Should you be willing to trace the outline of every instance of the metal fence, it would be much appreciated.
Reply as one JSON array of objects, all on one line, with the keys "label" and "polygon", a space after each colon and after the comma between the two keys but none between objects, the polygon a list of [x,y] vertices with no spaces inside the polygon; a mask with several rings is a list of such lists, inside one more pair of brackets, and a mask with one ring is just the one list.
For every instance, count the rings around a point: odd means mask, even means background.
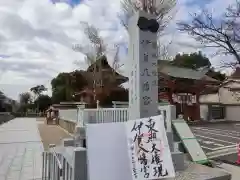
[{"label": "metal fence", "polygon": [[43,159],[42,176],[42,180],[72,180],[73,169],[72,167],[66,159],[61,153],[58,153],[56,152],[54,147],[51,147],[50,151],[48,152],[43,152]]}]

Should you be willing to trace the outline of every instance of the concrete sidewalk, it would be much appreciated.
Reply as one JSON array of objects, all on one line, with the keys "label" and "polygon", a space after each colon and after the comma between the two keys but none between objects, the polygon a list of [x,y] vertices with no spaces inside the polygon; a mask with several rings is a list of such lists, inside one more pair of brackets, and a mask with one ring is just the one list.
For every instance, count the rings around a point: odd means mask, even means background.
[{"label": "concrete sidewalk", "polygon": [[16,118],[0,126],[0,180],[24,180],[37,179],[41,178],[42,170],[42,156],[43,146],[38,131],[37,122],[35,118]]},{"label": "concrete sidewalk", "polygon": [[228,164],[223,163],[217,166],[220,167],[218,168],[224,169],[224,170],[232,175],[232,180],[239,180],[240,178],[240,167]]},{"label": "concrete sidewalk", "polygon": [[4,124],[0,125],[0,180],[34,180],[41,179],[42,175],[42,152],[48,149],[48,144],[60,144],[62,139],[70,137],[70,135],[58,126],[54,125],[46,125],[43,120],[34,118],[16,118]]}]

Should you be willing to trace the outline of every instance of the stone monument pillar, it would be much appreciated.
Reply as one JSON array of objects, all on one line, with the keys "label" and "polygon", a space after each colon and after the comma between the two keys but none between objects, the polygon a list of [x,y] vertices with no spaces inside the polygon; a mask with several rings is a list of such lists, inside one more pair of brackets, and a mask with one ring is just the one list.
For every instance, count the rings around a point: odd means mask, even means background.
[{"label": "stone monument pillar", "polygon": [[[129,55],[128,59],[129,65],[128,64],[129,78],[129,119],[132,120],[158,115],[158,63],[157,34],[159,25],[154,14],[147,13],[146,11],[139,10],[130,18],[128,27],[129,35]],[[184,154],[177,149],[173,150],[173,136],[171,131],[167,135],[174,165],[176,171],[183,170],[184,168]]]},{"label": "stone monument pillar", "polygon": [[157,58],[157,38],[158,24],[156,20],[156,16],[148,13],[144,11],[139,10],[133,15],[129,21],[128,31],[129,31],[129,67],[128,65],[129,71],[129,119],[135,119],[153,116],[158,114],[158,81]]}]

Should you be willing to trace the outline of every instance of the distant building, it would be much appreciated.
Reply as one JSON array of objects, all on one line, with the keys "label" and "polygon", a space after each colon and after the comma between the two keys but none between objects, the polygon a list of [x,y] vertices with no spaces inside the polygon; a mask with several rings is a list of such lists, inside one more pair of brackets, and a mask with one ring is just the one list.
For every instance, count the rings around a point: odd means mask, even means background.
[{"label": "distant building", "polygon": [[[177,115],[182,114],[185,119],[200,120],[200,110],[199,101],[200,93],[208,86],[214,85],[215,86],[222,83],[206,75],[206,71],[200,71],[194,70],[187,68],[178,67],[171,64],[170,61],[165,61],[161,60],[158,65],[159,85],[159,103],[166,103],[176,105]],[[119,99],[114,99],[114,101],[124,101],[129,99],[122,99],[122,97],[128,96],[128,92],[123,90],[119,85],[128,81],[128,78],[123,76],[118,73],[109,65],[105,56],[104,56],[90,66],[89,66],[87,70],[82,73],[85,78],[88,82],[88,86],[87,86],[81,91],[75,94],[81,101],[91,105],[96,105],[96,101],[99,100],[100,102],[106,100],[111,94],[115,93]]]},{"label": "distant building", "polygon": [[180,67],[170,64],[170,61],[166,61],[160,60],[158,64],[159,80],[158,85],[159,83],[159,103],[163,102],[175,105],[176,107],[177,115],[182,114],[185,119],[196,120],[200,120],[200,109],[199,100],[200,94],[207,86],[212,85],[219,85],[221,82],[206,75],[207,71],[199,71],[187,68]]},{"label": "distant building", "polygon": [[120,85],[128,81],[128,78],[116,72],[108,63],[106,56],[103,56],[100,58],[94,63],[88,67],[86,71],[81,72],[83,76],[86,80],[87,82],[87,86],[81,91],[74,94],[81,102],[84,102],[88,104],[86,105],[92,107],[96,106],[96,102],[99,101],[100,103],[107,102],[104,104],[109,104],[109,105],[114,101],[128,101],[127,97],[128,95],[128,91],[121,87]]},{"label": "distant building", "polygon": [[[240,112],[240,68],[238,67],[232,75],[228,77],[225,81],[218,86],[209,87],[209,88],[204,91],[203,92],[200,97],[200,101],[202,109],[201,111],[202,115],[200,116],[205,119],[209,119],[208,115],[210,110],[206,108],[206,105],[222,106],[223,108],[225,119],[230,120],[239,120]],[[221,114],[223,113],[219,111],[215,113]]]}]

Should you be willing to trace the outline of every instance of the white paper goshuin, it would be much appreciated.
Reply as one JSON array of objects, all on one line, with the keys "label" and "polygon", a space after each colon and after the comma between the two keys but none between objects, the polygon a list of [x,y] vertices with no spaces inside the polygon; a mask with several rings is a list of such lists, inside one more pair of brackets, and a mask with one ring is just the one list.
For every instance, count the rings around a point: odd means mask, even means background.
[{"label": "white paper goshuin", "polygon": [[142,180],[147,179],[145,180],[161,179],[166,178],[175,177],[175,173],[172,161],[171,154],[168,143],[164,125],[163,121],[161,116],[153,116],[153,117],[136,120],[131,120],[125,123],[128,147],[129,156],[131,165],[132,177],[135,180]]}]

